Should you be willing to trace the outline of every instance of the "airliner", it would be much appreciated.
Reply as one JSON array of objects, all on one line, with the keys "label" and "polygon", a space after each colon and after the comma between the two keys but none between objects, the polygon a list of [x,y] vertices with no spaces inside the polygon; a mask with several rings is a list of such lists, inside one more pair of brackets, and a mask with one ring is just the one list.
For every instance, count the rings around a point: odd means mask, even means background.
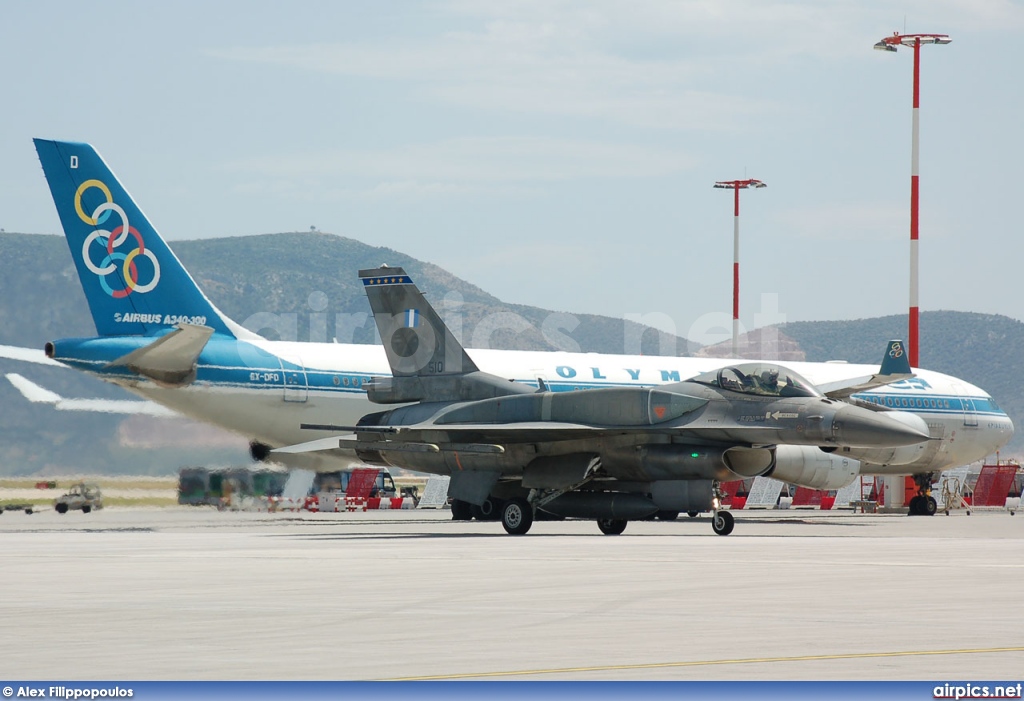
[{"label": "airliner", "polygon": [[[207,298],[92,145],[81,143],[34,139],[35,145],[98,333],[95,337],[58,339],[47,343],[42,352],[8,346],[0,347],[0,357],[65,366],[116,384],[145,400],[182,415],[217,425],[248,438],[253,459],[279,461],[290,467],[333,471],[356,460],[353,451],[341,450],[271,455],[271,449],[336,439],[332,430],[307,430],[301,426],[351,425],[374,409],[363,386],[391,372],[382,346],[269,341],[228,318]],[[932,440],[892,449],[839,448],[831,452],[808,446],[781,446],[769,475],[790,483],[821,489],[839,489],[860,474],[914,475],[920,492],[911,502],[912,513],[935,513],[935,502],[927,491],[940,470],[981,460],[1006,444],[1013,435],[1013,423],[987,392],[956,377],[916,368],[911,376],[887,384],[878,380],[879,367],[858,364],[793,362],[784,364],[812,382],[824,395],[897,415],[914,427],[925,427]],[[517,382],[557,391],[616,386],[649,386],[678,382],[733,363],[728,359],[470,349],[469,353],[480,370]],[[33,384],[16,375],[21,391]]]}]

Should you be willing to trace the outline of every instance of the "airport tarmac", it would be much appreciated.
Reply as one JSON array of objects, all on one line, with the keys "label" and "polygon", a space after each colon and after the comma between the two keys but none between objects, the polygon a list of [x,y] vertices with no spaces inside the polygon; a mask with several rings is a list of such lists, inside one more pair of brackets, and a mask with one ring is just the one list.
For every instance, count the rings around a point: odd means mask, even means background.
[{"label": "airport tarmac", "polygon": [[508,537],[498,523],[452,522],[447,511],[416,511],[331,514],[238,513],[184,508],[112,508],[90,514],[6,513],[0,516],[0,677],[45,680],[273,679],[766,680],[1021,680],[1024,672],[1024,630],[1020,613],[1024,590],[1024,517],[1003,511],[918,517],[809,511],[739,512],[733,536],[715,536],[707,519],[631,523],[623,536],[602,536],[592,521],[537,522],[528,536]]}]

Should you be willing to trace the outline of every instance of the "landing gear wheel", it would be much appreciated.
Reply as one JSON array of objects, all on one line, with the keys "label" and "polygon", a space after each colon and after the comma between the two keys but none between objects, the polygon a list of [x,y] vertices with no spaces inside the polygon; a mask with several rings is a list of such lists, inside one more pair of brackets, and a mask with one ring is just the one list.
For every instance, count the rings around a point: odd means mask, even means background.
[{"label": "landing gear wheel", "polygon": [[677,519],[679,515],[679,511],[658,511],[655,515],[656,519],[664,521],[673,521]]},{"label": "landing gear wheel", "polygon": [[602,533],[606,535],[621,535],[627,527],[628,521],[623,519],[597,519],[597,524]]},{"label": "landing gear wheel", "polygon": [[921,513],[922,515],[933,516],[937,513],[937,502],[933,497],[929,496],[927,497],[923,497]]},{"label": "landing gear wheel", "polygon": [[472,509],[472,505],[468,502],[458,499],[454,499],[451,504],[452,520],[459,521],[467,521],[471,520],[473,516]]},{"label": "landing gear wheel", "polygon": [[501,515],[502,524],[507,533],[511,535],[525,535],[530,529],[534,519],[534,510],[527,500],[520,497],[516,497],[506,502]]},{"label": "landing gear wheel", "polygon": [[922,506],[923,497],[919,496],[915,496],[910,499],[908,506],[909,506],[909,515],[923,515]]},{"label": "landing gear wheel", "polygon": [[734,518],[730,512],[726,511],[717,511],[714,515],[712,523],[713,529],[716,534],[723,536],[729,535],[734,530]]},{"label": "landing gear wheel", "polygon": [[699,512],[695,511],[688,511],[687,514],[689,518],[694,519],[698,516]]}]

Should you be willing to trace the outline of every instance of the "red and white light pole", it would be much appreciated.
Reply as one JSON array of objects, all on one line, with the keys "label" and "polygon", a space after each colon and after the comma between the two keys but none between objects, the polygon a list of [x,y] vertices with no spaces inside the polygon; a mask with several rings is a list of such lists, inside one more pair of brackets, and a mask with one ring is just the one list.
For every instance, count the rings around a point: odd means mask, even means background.
[{"label": "red and white light pole", "polygon": [[951,42],[950,36],[943,34],[904,34],[894,33],[875,44],[874,49],[895,52],[900,44],[914,49],[913,78],[911,193],[910,232],[911,243],[910,260],[910,296],[908,346],[908,359],[912,367],[919,367],[919,324],[918,273],[919,217],[919,134],[920,80],[920,49],[923,44],[936,44],[943,45]]},{"label": "red and white light pole", "polygon": [[732,338],[732,357],[738,357],[739,302],[739,204],[740,200],[739,191],[742,189],[767,187],[764,182],[754,179],[722,181],[714,183],[714,188],[729,189],[734,189],[734,250],[733,273],[733,315]]}]

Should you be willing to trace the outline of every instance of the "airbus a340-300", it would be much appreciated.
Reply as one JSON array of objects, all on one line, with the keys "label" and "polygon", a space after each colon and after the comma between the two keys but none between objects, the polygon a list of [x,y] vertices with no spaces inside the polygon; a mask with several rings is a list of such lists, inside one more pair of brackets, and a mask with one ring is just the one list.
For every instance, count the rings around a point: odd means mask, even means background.
[{"label": "airbus a340-300", "polygon": [[[301,425],[353,425],[375,408],[370,400],[391,374],[385,350],[381,346],[269,341],[229,319],[205,296],[96,151],[89,144],[40,140],[34,141],[98,333],[95,337],[54,339],[43,351],[0,346],[0,357],[71,367],[123,387],[146,401],[107,403],[106,410],[160,413],[167,410],[220,426],[249,438],[254,457],[312,469],[335,469],[356,459],[356,450],[341,446],[332,430],[302,430]],[[829,441],[819,446],[797,432],[753,439],[756,432],[790,419],[785,414],[805,416],[804,436],[818,415],[774,403],[821,403],[819,396],[765,398],[738,392],[729,385],[753,374],[732,360],[472,349],[465,353],[480,370],[518,388],[512,398],[524,406],[536,400],[525,394],[547,389],[553,411],[560,393],[583,389],[630,390],[628,402],[680,394],[665,410],[707,399],[707,403],[677,419],[737,401],[747,407],[767,402],[764,414],[735,412],[737,446],[749,444],[748,453],[776,444],[770,466],[765,453],[744,470],[815,488],[836,489],[860,474],[915,474],[921,489],[910,508],[925,514],[935,509],[927,490],[933,476],[942,469],[979,460],[1005,444],[1013,434],[1012,422],[986,392],[954,377],[921,369],[895,383],[874,367],[853,364],[787,363],[779,369],[779,382],[843,402],[820,405],[831,410],[872,407],[874,414],[931,437],[914,443],[858,444]],[[91,409],[95,404],[60,397],[19,376],[10,376],[27,397],[66,409]],[[452,497],[485,509],[496,505],[478,489],[462,490],[454,479]],[[335,442],[329,451],[270,454],[270,450],[312,440]],[[739,452],[733,450],[723,464],[737,464]],[[716,478],[722,473],[717,466],[704,473]],[[684,379],[696,389],[677,389]]]}]

